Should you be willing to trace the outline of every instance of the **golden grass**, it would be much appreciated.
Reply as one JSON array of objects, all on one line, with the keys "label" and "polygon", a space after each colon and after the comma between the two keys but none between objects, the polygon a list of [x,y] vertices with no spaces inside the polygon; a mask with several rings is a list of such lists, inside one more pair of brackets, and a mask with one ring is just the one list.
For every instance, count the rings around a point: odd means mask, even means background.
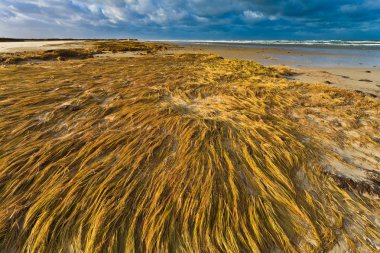
[{"label": "golden grass", "polygon": [[69,59],[73,58],[78,59],[82,59],[89,58],[93,57],[94,53],[87,49],[78,48],[76,49],[63,49],[51,50],[31,52],[6,53],[0,54],[0,63],[5,64],[15,64],[24,62],[29,61],[46,61],[50,60]]},{"label": "golden grass", "polygon": [[[294,252],[318,252],[331,250],[338,245],[344,245],[349,250],[376,252],[380,231],[374,220],[379,217],[379,201],[356,193],[350,189],[341,189],[324,173],[320,158],[319,139],[314,137],[306,125],[298,124],[291,114],[296,111],[301,115],[301,109],[311,103],[339,114],[352,107],[353,114],[365,111],[378,121],[379,102],[371,98],[321,85],[311,85],[283,80],[279,71],[246,61],[230,61],[207,55],[181,55],[161,57],[90,59],[78,61],[12,66],[0,68],[0,245],[3,252],[147,252]],[[322,96],[316,102],[313,95]]]},{"label": "golden grass", "polygon": [[95,49],[99,52],[101,52],[106,51],[115,53],[118,52],[141,51],[145,51],[148,53],[155,53],[158,51],[164,50],[168,49],[169,45],[161,43],[151,43],[133,40],[105,40],[103,41],[89,42],[87,43],[93,44]]}]

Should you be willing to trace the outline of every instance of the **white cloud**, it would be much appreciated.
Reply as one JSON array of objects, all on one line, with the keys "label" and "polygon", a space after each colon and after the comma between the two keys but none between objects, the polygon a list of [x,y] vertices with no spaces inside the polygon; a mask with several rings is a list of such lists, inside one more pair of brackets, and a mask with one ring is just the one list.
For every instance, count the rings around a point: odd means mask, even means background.
[{"label": "white cloud", "polygon": [[265,19],[265,15],[262,12],[256,11],[247,10],[243,12],[243,16],[246,21],[256,21]]},{"label": "white cloud", "polygon": [[105,6],[105,7],[101,9],[101,11],[108,19],[111,23],[115,24],[121,21],[123,21],[127,19],[126,13],[120,8],[118,8],[114,6]]},{"label": "white cloud", "polygon": [[268,19],[271,21],[274,21],[278,19],[279,18],[275,15],[270,15]]},{"label": "white cloud", "polygon": [[159,9],[153,12],[148,14],[149,20],[153,21],[154,22],[159,24],[163,24],[167,22],[169,18],[167,14],[164,10],[165,9],[160,8]]},{"label": "white cloud", "polygon": [[356,5],[351,4],[347,4],[345,5],[344,5],[339,8],[341,12],[345,13],[349,13],[354,12],[358,9],[358,6]]},{"label": "white cloud", "polygon": [[[300,0],[290,0],[278,1],[256,0],[0,0],[0,37],[23,37],[27,34],[35,32],[35,37],[57,36],[61,37],[65,34],[72,32],[72,36],[83,37],[95,35],[106,38],[110,33],[121,37],[124,33],[145,37],[144,31],[160,38],[163,27],[171,37],[171,32],[184,34],[189,32],[192,36],[203,33],[204,37],[213,36],[221,37],[226,34],[238,35],[245,31],[266,26],[269,34],[271,31],[289,29],[289,30],[308,29],[308,24],[316,24],[317,28],[324,27],[324,19],[329,18],[343,26],[353,21],[358,28],[364,22],[375,24],[371,26],[378,30],[379,26],[374,21],[378,20],[377,11],[380,7],[380,0],[364,0],[360,1],[348,0],[343,4],[339,2],[331,2],[331,5],[324,5],[323,12],[311,11],[314,7],[318,9],[326,0],[310,0],[307,4]],[[338,26],[333,22],[327,22],[333,26]],[[305,17],[305,10],[310,10]],[[355,21],[352,17],[355,12]]]},{"label": "white cloud", "polygon": [[184,17],[188,14],[184,11],[166,10],[162,8],[160,8],[148,14],[148,17],[150,21],[152,21],[157,24],[167,24],[168,22],[177,21],[178,21],[184,18]]}]

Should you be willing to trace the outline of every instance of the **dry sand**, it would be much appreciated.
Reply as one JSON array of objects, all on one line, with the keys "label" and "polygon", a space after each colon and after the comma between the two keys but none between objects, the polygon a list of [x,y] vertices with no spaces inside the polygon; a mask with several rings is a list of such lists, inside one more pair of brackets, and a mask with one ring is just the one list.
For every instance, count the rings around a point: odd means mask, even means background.
[{"label": "dry sand", "polygon": [[[295,73],[291,78],[305,82],[316,83],[325,83],[334,86],[363,92],[375,96],[380,97],[380,66],[367,68],[359,67],[350,67],[338,68],[332,67],[326,68],[317,67],[311,68],[308,66],[299,66],[292,68]],[[245,48],[222,46],[188,45],[182,45],[177,49],[172,49],[163,53],[166,54],[189,53],[210,53],[219,55],[227,59],[239,59],[256,61],[264,65],[270,66],[281,65],[285,65],[289,66],[289,61],[280,60],[276,55],[284,55],[305,57],[319,55],[332,55],[325,53],[298,51],[293,49],[269,48]],[[0,52],[11,52],[34,51],[44,49],[75,48],[82,47],[81,41],[31,41],[29,42],[0,42]],[[96,57],[132,57],[141,56],[141,52],[125,52],[127,53],[107,54],[100,55]]]},{"label": "dry sand", "polygon": [[[322,67],[299,66],[291,67],[296,74],[290,78],[297,80],[313,83],[325,83],[330,85],[347,89],[360,91],[375,96],[380,97],[380,67]],[[264,65],[269,66],[285,65],[289,66],[289,61],[280,60],[276,55],[300,56],[301,57],[330,55],[332,54],[313,52],[309,52],[293,50],[286,50],[278,48],[243,48],[223,46],[188,45],[181,45],[181,48],[169,51],[172,53],[210,53],[219,55],[227,59],[239,59],[256,61]],[[293,63],[291,66],[297,65]]]},{"label": "dry sand", "polygon": [[70,48],[74,48],[81,47],[80,43],[82,42],[80,41],[28,41],[26,42],[0,42],[0,53],[12,53],[26,51],[37,51],[43,49],[48,50],[53,49]]},{"label": "dry sand", "polygon": [[[277,48],[244,48],[221,46],[208,46],[186,45],[170,53],[191,53],[196,52],[217,54],[227,59],[238,59],[255,61],[268,66],[287,66],[291,68],[294,74],[288,78],[309,83],[322,83],[341,88],[352,90],[369,95],[372,97],[380,98],[380,68],[375,66],[371,67],[317,67],[303,66],[298,63],[293,63],[276,58],[277,55],[288,55],[301,57],[331,55],[323,53],[288,50]],[[378,182],[380,178],[380,151],[377,145],[369,143],[359,145],[355,138],[363,133],[358,129],[345,128],[344,126],[349,124],[342,119],[330,115],[326,112],[316,112],[321,113],[321,117],[313,117],[310,114],[310,121],[302,124],[314,125],[315,135],[318,136],[316,129],[322,129],[324,125],[334,121],[339,121],[338,125],[344,127],[337,127],[336,131],[342,136],[346,136],[346,139],[339,144],[335,141],[327,142],[323,142],[324,150],[331,150],[325,154],[325,167],[328,173],[335,176],[336,180],[341,181],[342,185],[346,184],[361,190],[365,189],[370,185],[374,186],[375,192],[379,190]],[[364,134],[371,137],[375,142],[379,142],[379,136],[369,132]],[[377,120],[368,118],[368,121]],[[361,124],[368,124],[362,121]]]},{"label": "dry sand", "polygon": [[380,68],[301,68],[295,69],[296,75],[293,77],[297,80],[300,80],[306,82],[312,83],[319,82],[325,83],[330,85],[347,89],[359,91],[366,93],[372,96],[380,97]]}]

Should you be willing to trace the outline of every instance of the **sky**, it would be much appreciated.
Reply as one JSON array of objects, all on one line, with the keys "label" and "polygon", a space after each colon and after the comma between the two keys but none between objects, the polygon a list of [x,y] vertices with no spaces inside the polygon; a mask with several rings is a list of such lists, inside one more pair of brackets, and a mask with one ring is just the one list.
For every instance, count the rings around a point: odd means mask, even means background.
[{"label": "sky", "polygon": [[230,40],[281,39],[315,39],[325,40],[330,39],[353,40],[380,40],[380,0],[227,0],[0,0],[0,37],[29,38],[127,38],[150,39],[187,39]]}]

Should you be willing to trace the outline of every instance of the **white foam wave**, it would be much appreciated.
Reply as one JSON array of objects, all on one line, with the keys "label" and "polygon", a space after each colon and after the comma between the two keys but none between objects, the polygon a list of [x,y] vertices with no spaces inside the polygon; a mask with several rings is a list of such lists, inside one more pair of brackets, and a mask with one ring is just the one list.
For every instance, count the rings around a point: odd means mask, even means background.
[{"label": "white foam wave", "polygon": [[310,46],[336,46],[359,47],[380,47],[380,41],[372,41],[368,40],[364,41],[355,41],[333,40],[160,40],[162,41],[182,43],[203,44],[245,44],[250,45],[248,44],[257,45],[294,45],[303,46],[301,45]]}]

